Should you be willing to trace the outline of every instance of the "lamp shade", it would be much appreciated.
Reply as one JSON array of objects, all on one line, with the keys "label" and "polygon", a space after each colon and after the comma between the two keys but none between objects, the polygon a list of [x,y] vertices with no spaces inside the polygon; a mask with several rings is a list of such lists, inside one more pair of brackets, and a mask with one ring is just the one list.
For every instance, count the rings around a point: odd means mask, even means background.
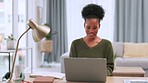
[{"label": "lamp shade", "polygon": [[37,42],[41,40],[51,31],[49,27],[44,25],[39,25],[35,23],[35,20],[34,22],[31,18],[29,21],[29,24],[27,24],[31,27],[32,31],[32,35],[35,42]]}]

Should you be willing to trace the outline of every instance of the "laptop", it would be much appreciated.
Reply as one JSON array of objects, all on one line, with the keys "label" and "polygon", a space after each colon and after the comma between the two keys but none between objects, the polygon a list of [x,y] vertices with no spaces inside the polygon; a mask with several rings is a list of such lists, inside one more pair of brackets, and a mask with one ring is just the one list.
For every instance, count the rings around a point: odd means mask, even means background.
[{"label": "laptop", "polygon": [[106,59],[104,58],[74,58],[70,57],[72,58],[64,58],[65,74],[66,79],[67,81],[80,82],[98,82],[105,83],[106,79],[106,74],[107,76],[106,70],[107,72],[106,67]]}]

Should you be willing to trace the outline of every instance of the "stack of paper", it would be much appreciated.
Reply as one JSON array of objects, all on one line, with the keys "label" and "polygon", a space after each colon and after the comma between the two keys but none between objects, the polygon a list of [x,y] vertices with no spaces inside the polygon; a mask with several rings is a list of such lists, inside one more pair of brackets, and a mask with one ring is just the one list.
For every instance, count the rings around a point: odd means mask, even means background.
[{"label": "stack of paper", "polygon": [[37,73],[30,74],[30,77],[34,78],[39,77],[47,76],[56,78],[60,79],[64,78],[65,74],[57,72],[35,72]]},{"label": "stack of paper", "polygon": [[124,80],[124,83],[148,83],[148,80]]}]

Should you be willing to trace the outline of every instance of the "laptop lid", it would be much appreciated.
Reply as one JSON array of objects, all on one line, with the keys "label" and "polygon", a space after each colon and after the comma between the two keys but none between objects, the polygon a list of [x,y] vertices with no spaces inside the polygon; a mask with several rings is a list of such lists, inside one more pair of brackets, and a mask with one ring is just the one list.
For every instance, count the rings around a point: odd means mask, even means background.
[{"label": "laptop lid", "polygon": [[106,59],[104,58],[65,58],[64,61],[65,68],[65,72],[66,80],[68,81],[72,81],[87,82],[102,82],[104,83],[106,80]]}]

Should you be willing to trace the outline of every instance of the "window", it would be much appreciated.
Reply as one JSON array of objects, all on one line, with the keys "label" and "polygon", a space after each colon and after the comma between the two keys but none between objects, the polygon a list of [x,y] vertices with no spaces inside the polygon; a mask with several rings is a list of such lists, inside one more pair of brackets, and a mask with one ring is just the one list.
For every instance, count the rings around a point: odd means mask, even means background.
[{"label": "window", "polygon": [[[27,25],[26,20],[26,0],[18,0],[18,36],[19,36],[25,31],[27,27],[25,26]],[[18,46],[22,47],[26,47],[26,34],[21,38],[20,43],[20,45]]]},{"label": "window", "polygon": [[4,14],[5,16],[4,12],[0,12],[0,18],[1,16],[0,23],[3,24],[5,20]]},{"label": "window", "polygon": [[[4,40],[4,36],[5,37],[11,34],[14,34],[14,36],[17,40],[19,36],[25,31],[27,27],[25,26],[27,26],[26,19],[26,1],[28,0],[0,0],[0,18],[1,16],[0,21],[0,34],[2,34],[3,38],[1,45],[0,43],[1,47],[1,50],[5,50],[7,49],[6,46],[6,40]],[[8,54],[0,53],[0,67],[1,71],[0,72],[0,76],[4,76],[3,75],[10,70],[8,70],[9,63]],[[24,50],[26,51],[19,52],[18,56],[19,55],[23,55],[21,57],[17,57],[16,64],[20,63],[24,64],[25,68],[28,68],[30,66],[29,63],[28,58],[32,57],[30,55],[31,53],[30,50]],[[26,35],[24,35],[21,39],[19,44],[19,48],[21,47],[25,47],[27,46],[26,41]],[[13,56],[11,56],[11,63],[12,65],[12,60]],[[22,62],[19,61],[21,60]],[[29,52],[30,54],[28,54]]]}]

